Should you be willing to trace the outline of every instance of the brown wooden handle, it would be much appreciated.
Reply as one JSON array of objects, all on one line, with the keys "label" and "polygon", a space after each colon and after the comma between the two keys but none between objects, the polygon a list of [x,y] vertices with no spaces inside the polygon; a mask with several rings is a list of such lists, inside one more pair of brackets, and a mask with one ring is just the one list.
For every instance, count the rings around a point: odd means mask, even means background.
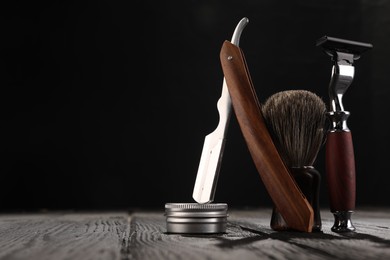
[{"label": "brown wooden handle", "polygon": [[351,132],[339,132],[329,132],[327,136],[326,147],[326,171],[327,183],[330,201],[330,208],[332,212],[339,211],[347,211],[355,209],[356,189],[355,163],[352,136]]},{"label": "brown wooden handle", "polygon": [[257,96],[252,83],[243,52],[239,47],[225,40],[220,53],[220,58],[228,89],[231,97],[233,108],[248,148],[258,172],[271,198],[288,225],[293,229],[308,232],[312,232],[313,220],[313,209],[297,185],[284,164],[272,140],[265,123]]}]

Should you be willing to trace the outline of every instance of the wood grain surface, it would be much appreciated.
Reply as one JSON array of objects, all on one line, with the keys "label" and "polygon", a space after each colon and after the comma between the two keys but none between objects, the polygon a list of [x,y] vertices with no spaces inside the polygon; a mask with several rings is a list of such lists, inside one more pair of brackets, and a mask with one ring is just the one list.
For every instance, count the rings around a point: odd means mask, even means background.
[{"label": "wood grain surface", "polygon": [[126,212],[48,212],[32,214],[0,214],[0,259],[27,259],[31,260],[56,259],[180,259],[295,259],[390,259],[390,209],[367,208],[358,210],[352,215],[357,231],[353,233],[338,234],[330,231],[334,218],[328,210],[321,210],[323,227],[322,232],[281,232],[273,231],[269,226],[272,209],[233,209],[229,210],[227,230],[225,234],[207,235],[167,234],[165,218],[163,209],[154,211],[135,211],[131,214]]},{"label": "wood grain surface", "polygon": [[127,257],[127,250],[130,228],[130,222],[129,215],[125,212],[115,212],[111,213],[64,213],[18,214],[3,214],[0,218],[0,259],[29,259],[33,260],[56,259],[122,259]]}]

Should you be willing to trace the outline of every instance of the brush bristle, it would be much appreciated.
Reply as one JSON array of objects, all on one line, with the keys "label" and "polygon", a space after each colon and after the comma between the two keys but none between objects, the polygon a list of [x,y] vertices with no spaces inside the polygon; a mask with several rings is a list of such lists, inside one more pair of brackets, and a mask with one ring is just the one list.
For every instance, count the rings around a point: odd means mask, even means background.
[{"label": "brush bristle", "polygon": [[274,142],[287,167],[295,167],[312,166],[316,159],[318,153],[324,141],[326,114],[326,106],[321,98],[312,92],[305,90],[289,90],[276,93],[268,98],[262,107],[263,116],[273,137]]}]

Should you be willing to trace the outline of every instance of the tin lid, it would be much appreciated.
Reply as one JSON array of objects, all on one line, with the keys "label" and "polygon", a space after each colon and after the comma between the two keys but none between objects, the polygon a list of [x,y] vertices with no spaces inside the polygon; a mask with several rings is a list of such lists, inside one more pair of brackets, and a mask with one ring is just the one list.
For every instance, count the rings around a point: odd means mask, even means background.
[{"label": "tin lid", "polygon": [[165,213],[168,233],[202,233],[200,234],[222,233],[226,232],[226,226],[228,214],[227,210],[228,208],[227,204],[223,203],[211,203],[207,204],[189,203],[165,203]]}]

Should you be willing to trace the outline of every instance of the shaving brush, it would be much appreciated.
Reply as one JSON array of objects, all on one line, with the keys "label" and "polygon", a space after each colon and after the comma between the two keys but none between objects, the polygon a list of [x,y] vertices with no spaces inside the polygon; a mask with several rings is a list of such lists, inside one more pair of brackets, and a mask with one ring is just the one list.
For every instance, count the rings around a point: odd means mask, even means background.
[{"label": "shaving brush", "polygon": [[[325,134],[326,110],[326,106],[320,97],[312,92],[305,90],[288,90],[276,93],[269,97],[262,107],[263,115],[270,132],[275,145],[286,166],[304,195],[313,208],[314,214],[313,231],[321,231],[322,227],[319,204],[319,195],[321,176],[319,172],[313,167],[319,151],[324,142]],[[276,207],[274,206],[272,213],[270,226],[273,230],[282,231],[290,229]]]}]

